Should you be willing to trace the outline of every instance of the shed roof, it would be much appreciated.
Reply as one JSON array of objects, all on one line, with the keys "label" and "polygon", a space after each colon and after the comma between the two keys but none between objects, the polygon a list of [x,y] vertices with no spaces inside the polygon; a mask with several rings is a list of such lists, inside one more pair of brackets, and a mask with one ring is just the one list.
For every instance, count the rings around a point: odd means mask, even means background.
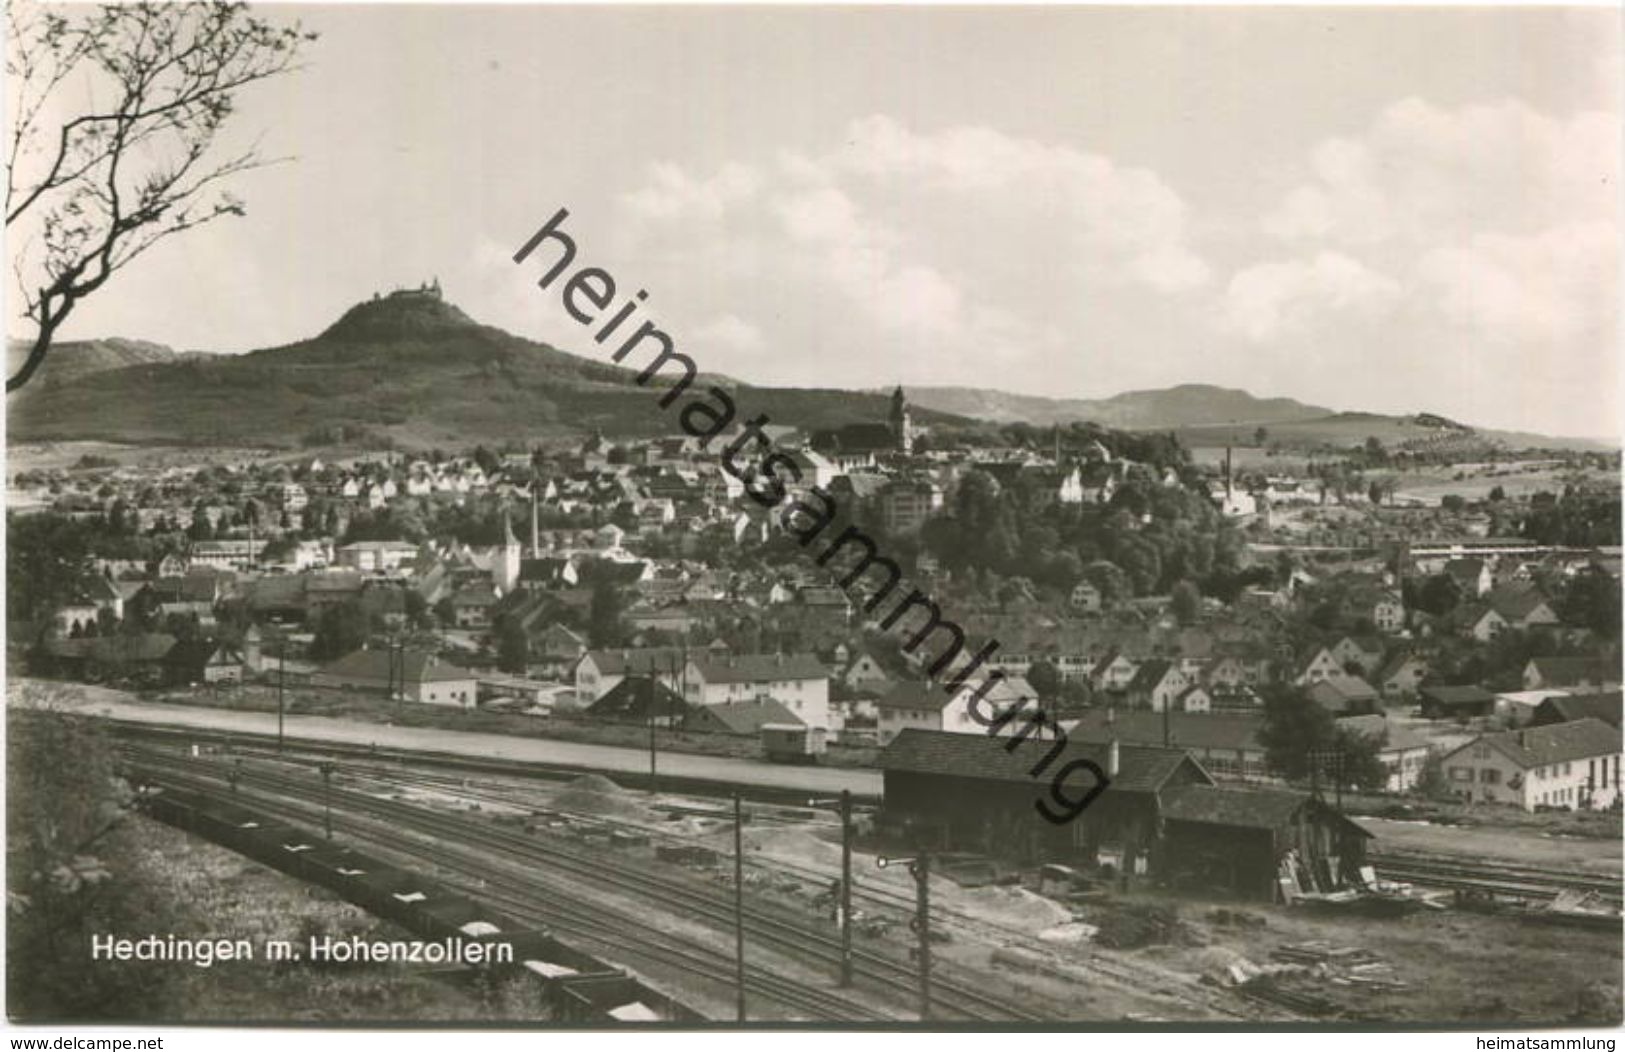
[{"label": "shed roof", "polygon": [[1292,823],[1300,811],[1307,808],[1332,816],[1336,821],[1370,838],[1372,834],[1336,810],[1316,801],[1309,794],[1286,790],[1187,784],[1168,787],[1161,795],[1162,813],[1167,820],[1253,829],[1276,830]]},{"label": "shed roof", "polygon": [[[884,771],[936,774],[979,780],[1032,783],[1032,768],[1039,766],[1055,745],[1054,741],[1029,738],[1018,742],[1013,738],[906,728],[881,752],[880,765]],[[1119,745],[1119,772],[1110,784],[1118,791],[1157,792],[1183,764],[1193,768],[1199,781],[1212,782],[1211,777],[1182,749],[1135,745]],[[1062,752],[1046,769],[1051,773],[1080,758],[1107,769],[1107,746],[1070,740],[1064,744]]]}]

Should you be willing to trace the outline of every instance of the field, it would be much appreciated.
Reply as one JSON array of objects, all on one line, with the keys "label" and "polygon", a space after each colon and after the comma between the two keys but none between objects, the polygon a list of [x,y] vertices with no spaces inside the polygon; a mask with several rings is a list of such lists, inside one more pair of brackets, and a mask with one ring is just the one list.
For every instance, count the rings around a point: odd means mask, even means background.
[{"label": "field", "polygon": [[[1581,471],[1566,466],[1559,460],[1531,459],[1520,461],[1462,463],[1424,467],[1407,471],[1376,470],[1364,472],[1365,482],[1392,483],[1395,503],[1437,507],[1444,496],[1453,495],[1471,503],[1485,500],[1499,486],[1509,500],[1524,498],[1538,492],[1560,493],[1571,480],[1603,485],[1618,481],[1615,476],[1598,471]],[[1250,444],[1229,449],[1235,473],[1304,476],[1312,459],[1300,451],[1267,449]],[[1212,468],[1222,466],[1226,453],[1225,446],[1203,445],[1190,450],[1195,463]],[[1351,497],[1356,505],[1367,504],[1364,492]]]}]

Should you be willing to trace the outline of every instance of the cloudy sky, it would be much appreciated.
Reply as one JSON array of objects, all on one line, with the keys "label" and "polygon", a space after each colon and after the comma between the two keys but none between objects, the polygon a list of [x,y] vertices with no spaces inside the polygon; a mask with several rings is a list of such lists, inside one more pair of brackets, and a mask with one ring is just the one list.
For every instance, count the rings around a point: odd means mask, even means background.
[{"label": "cloudy sky", "polygon": [[1620,15],[1612,9],[1136,9],[490,8],[297,8],[321,37],[304,73],[244,95],[238,128],[296,160],[242,180],[249,216],[171,242],[85,304],[68,336],[143,336],[181,349],[242,350],[302,339],[375,290],[439,276],[450,298],[481,320],[588,355],[604,353],[510,255],[560,206],[587,262],[650,294],[645,308],[705,367],[762,383],[851,386],[941,383],[1083,398],[1183,382],[1211,382],[1348,409],[1439,412],[1478,424],[1598,437],[1619,434]]}]

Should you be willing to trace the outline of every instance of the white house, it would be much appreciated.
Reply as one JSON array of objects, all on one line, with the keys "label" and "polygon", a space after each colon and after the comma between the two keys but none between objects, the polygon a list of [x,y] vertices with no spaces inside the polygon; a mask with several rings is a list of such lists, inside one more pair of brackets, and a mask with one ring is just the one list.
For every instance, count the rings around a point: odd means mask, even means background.
[{"label": "white house", "polygon": [[413,651],[390,652],[363,648],[333,662],[317,671],[310,680],[314,686],[382,692],[422,703],[472,708],[477,702],[477,681],[474,672],[438,660],[434,655]]},{"label": "white house", "polygon": [[677,647],[657,647],[610,650],[589,650],[576,665],[574,676],[577,698],[584,704],[599,700],[621,683],[628,675],[653,676],[670,689],[678,691],[687,658],[686,651]]},{"label": "white house", "polygon": [[[942,683],[916,680],[898,684],[876,701],[878,743],[884,747],[904,729],[912,728],[966,734],[987,734],[993,721],[1012,706],[1030,704],[1036,707],[1035,695],[1030,686],[1020,677],[996,681],[984,691],[985,679],[976,676],[952,693]],[[1001,729],[1001,733],[1013,733],[1028,721],[1016,716]],[[978,707],[979,720],[972,716],[970,706],[980,694],[982,700]]]},{"label": "white house", "polygon": [[1621,730],[1590,716],[1580,720],[1483,735],[1447,754],[1442,760],[1446,779],[1455,794],[1470,802],[1511,803],[1528,812],[1542,806],[1570,809],[1606,809],[1620,799]]},{"label": "white house", "polygon": [[766,697],[777,700],[811,727],[832,729],[829,702],[829,673],[823,663],[813,654],[753,654],[706,653],[690,656],[681,688],[686,700],[695,705],[714,705]]}]

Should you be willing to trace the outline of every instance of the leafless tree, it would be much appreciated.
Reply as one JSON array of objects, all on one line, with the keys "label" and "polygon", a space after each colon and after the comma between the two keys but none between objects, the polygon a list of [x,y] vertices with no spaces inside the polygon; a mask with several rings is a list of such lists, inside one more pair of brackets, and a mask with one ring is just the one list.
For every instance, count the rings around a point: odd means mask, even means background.
[{"label": "leafless tree", "polygon": [[221,184],[243,172],[272,163],[255,148],[233,153],[216,149],[219,133],[233,113],[236,90],[295,69],[302,46],[315,38],[297,25],[277,25],[253,16],[244,4],[215,2],[110,4],[95,9],[46,8],[24,0],[11,0],[8,9],[8,99],[13,122],[7,130],[6,226],[24,315],[34,323],[35,335],[26,361],[7,382],[8,394],[26,384],[45,359],[57,331],[78,303],[160,240],[245,209]]}]

